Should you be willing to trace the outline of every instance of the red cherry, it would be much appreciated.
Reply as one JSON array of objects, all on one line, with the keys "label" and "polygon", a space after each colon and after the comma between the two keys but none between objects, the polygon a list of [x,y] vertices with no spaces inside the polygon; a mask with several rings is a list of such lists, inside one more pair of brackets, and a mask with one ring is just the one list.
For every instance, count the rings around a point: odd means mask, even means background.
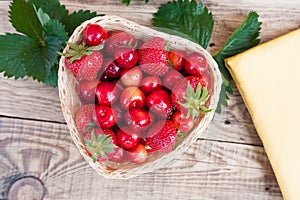
[{"label": "red cherry", "polygon": [[141,83],[141,87],[142,91],[146,94],[148,94],[157,89],[161,89],[162,87],[162,83],[160,78],[156,76],[149,76],[145,78],[144,78]]},{"label": "red cherry", "polygon": [[133,67],[134,67],[138,60],[138,54],[136,50],[130,47],[121,47],[117,48],[114,54],[114,57],[119,65],[121,67],[125,69],[129,69]]},{"label": "red cherry", "polygon": [[176,83],[182,78],[183,78],[183,75],[179,72],[176,70],[173,69],[169,71],[165,76],[163,80],[163,85],[167,88],[171,90]]},{"label": "red cherry", "polygon": [[142,73],[142,69],[141,71],[140,67],[133,67],[135,68],[127,69],[123,70],[121,74],[121,81],[124,86],[139,86],[140,82],[141,84],[143,74]]},{"label": "red cherry", "polygon": [[134,147],[139,143],[140,137],[140,132],[132,130],[130,127],[126,126],[124,127],[122,127],[117,133],[117,138],[119,145],[120,146],[126,149],[130,149]]},{"label": "red cherry", "polygon": [[126,110],[127,110],[130,108],[143,108],[145,105],[145,96],[141,89],[140,89],[137,87],[128,87],[123,90],[123,91],[120,98],[120,103],[122,107]]},{"label": "red cherry", "polygon": [[96,94],[98,101],[99,105],[110,106],[118,99],[119,95],[119,91],[117,87],[116,86],[116,82],[100,82],[97,87],[96,90]]},{"label": "red cherry", "polygon": [[146,148],[141,144],[139,144],[133,148],[129,150],[128,149],[127,155],[129,160],[135,163],[139,164],[143,163],[147,160],[148,154]]},{"label": "red cherry", "polygon": [[95,103],[96,96],[95,95],[96,88],[99,83],[98,79],[93,81],[83,81],[80,85],[80,91],[81,99],[86,103]]},{"label": "red cherry", "polygon": [[194,126],[194,121],[191,115],[189,118],[186,118],[187,114],[186,112],[178,111],[176,111],[172,116],[172,121],[175,127],[176,128],[180,130],[182,132],[186,133],[190,131]]},{"label": "red cherry", "polygon": [[205,57],[202,53],[195,52],[189,55],[185,64],[185,71],[190,75],[200,76],[206,72],[208,66],[207,61]]},{"label": "red cherry", "polygon": [[93,120],[96,124],[102,128],[106,129],[111,127],[116,124],[117,118],[117,114],[115,110],[109,107],[105,106],[96,106],[94,111],[93,114]]},{"label": "red cherry", "polygon": [[173,110],[172,108],[170,95],[166,91],[162,89],[158,89],[149,94],[146,99],[146,104],[150,111],[160,118],[166,119],[167,118],[170,116]]},{"label": "red cherry", "polygon": [[84,31],[84,41],[90,46],[97,46],[102,42],[108,38],[108,34],[104,28],[97,24],[88,24]]},{"label": "red cherry", "polygon": [[124,119],[125,117],[125,122],[132,128],[136,130],[142,131],[143,130],[147,129],[151,123],[152,119],[150,115],[150,113],[143,109],[139,108],[133,108],[126,112]]},{"label": "red cherry", "polygon": [[168,55],[169,59],[172,64],[172,68],[178,71],[182,70],[184,66],[185,62],[185,53],[183,51],[177,50],[170,50],[168,53]]},{"label": "red cherry", "polygon": [[113,58],[108,58],[104,60],[104,62],[103,66],[104,70],[103,75],[106,75],[112,78],[116,78],[120,77],[122,70],[122,69],[118,64]]}]

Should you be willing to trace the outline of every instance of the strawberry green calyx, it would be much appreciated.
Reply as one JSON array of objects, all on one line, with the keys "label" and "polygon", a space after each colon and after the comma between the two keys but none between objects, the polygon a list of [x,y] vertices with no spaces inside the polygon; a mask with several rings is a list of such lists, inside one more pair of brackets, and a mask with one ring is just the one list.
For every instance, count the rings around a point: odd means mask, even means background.
[{"label": "strawberry green calyx", "polygon": [[103,49],[104,45],[103,44],[96,46],[87,46],[84,42],[81,44],[77,44],[69,43],[68,41],[67,45],[71,48],[65,53],[58,53],[62,56],[66,57],[70,57],[69,64],[70,64],[77,60],[80,60],[83,56],[92,54],[93,51],[98,51],[102,49]]},{"label": "strawberry green calyx", "polygon": [[196,92],[194,90],[190,83],[191,82],[188,82],[186,90],[186,96],[182,97],[188,102],[184,103],[178,103],[188,109],[187,115],[186,118],[188,118],[192,115],[193,120],[201,114],[205,114],[210,112],[211,110],[206,107],[205,104],[209,98],[209,93],[206,87],[202,88],[201,84],[200,83],[197,85]]},{"label": "strawberry green calyx", "polygon": [[97,127],[97,125],[93,122],[89,122],[87,127],[84,131],[85,133]]},{"label": "strawberry green calyx", "polygon": [[115,144],[111,143],[112,139],[112,137],[108,135],[105,135],[99,134],[96,139],[96,137],[94,131],[94,129],[91,133],[91,140],[84,139],[87,150],[91,152],[91,155],[93,162],[96,162],[99,155],[100,156],[103,158],[107,158],[107,153],[113,153],[115,148],[117,148],[117,146]]}]

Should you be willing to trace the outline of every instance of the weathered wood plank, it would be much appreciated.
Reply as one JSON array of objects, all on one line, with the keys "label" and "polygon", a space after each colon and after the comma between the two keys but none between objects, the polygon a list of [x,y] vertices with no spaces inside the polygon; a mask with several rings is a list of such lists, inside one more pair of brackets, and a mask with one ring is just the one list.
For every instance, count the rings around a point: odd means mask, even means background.
[{"label": "weathered wood plank", "polygon": [[163,169],[128,180],[111,180],[105,179],[98,175],[83,160],[69,136],[67,127],[63,124],[52,123],[1,117],[0,122],[0,198],[4,198],[8,187],[15,179],[25,176],[35,177],[41,180],[46,190],[45,199],[144,199],[148,196],[152,199],[239,199],[281,199],[281,194],[265,153],[263,147],[212,141],[198,140],[183,156],[172,162]]}]

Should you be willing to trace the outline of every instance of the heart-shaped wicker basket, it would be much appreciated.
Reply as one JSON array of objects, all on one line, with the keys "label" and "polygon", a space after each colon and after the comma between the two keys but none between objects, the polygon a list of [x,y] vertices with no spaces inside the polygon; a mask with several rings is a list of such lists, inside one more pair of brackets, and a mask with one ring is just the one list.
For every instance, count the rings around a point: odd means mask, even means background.
[{"label": "heart-shaped wicker basket", "polygon": [[[211,80],[211,92],[209,102],[209,107],[213,110],[199,119],[198,124],[180,143],[173,151],[167,154],[160,154],[152,153],[145,163],[138,165],[130,162],[120,163],[114,163],[109,161],[101,163],[97,162],[94,163],[88,155],[81,135],[76,128],[74,119],[76,112],[80,105],[80,100],[75,88],[76,79],[67,69],[64,64],[64,57],[62,57],[59,64],[58,81],[59,94],[64,117],[70,130],[70,134],[75,144],[84,158],[97,172],[105,177],[110,178],[126,179],[129,178],[153,171],[166,165],[167,163],[183,154],[191,144],[195,142],[196,139],[200,137],[203,132],[208,126],[214,115],[217,105],[221,88],[222,81],[220,72],[216,63],[209,53],[199,45],[188,40],[177,36],[167,34],[138,24],[116,16],[104,16],[102,17],[96,17],[90,20],[86,21],[78,27],[76,29],[70,38],[68,42],[73,43],[79,43],[83,37],[83,31],[88,24],[92,23],[96,23],[100,25],[108,31],[120,30],[131,33],[133,35],[137,38],[148,39],[157,36],[163,38],[168,41],[171,47],[175,49],[183,50],[187,52],[201,52],[206,58],[209,65],[208,70],[208,74]],[[65,51],[69,48],[67,45],[64,51]]]}]

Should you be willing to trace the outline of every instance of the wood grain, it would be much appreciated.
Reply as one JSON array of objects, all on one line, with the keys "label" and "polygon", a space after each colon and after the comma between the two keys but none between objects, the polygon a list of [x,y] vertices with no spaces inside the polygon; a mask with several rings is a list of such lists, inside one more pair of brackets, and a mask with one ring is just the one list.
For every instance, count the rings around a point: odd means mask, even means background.
[{"label": "wood grain", "polygon": [[[43,183],[46,190],[44,199],[140,199],[145,198],[145,194],[151,194],[153,199],[191,199],[198,199],[198,197],[223,199],[227,197],[231,199],[263,199],[268,195],[274,199],[280,199],[281,195],[268,160],[262,147],[258,146],[231,143],[199,139],[182,157],[172,162],[161,170],[128,180],[112,180],[104,179],[88,166],[81,156],[71,140],[66,125],[54,123],[0,117],[0,133],[7,133],[0,135],[0,169],[1,173],[0,178],[0,198],[4,198],[9,185],[21,177],[37,177]],[[98,189],[100,194],[95,195]]]},{"label": "wood grain", "polygon": [[[171,163],[163,169],[128,180],[107,180],[96,174],[84,161],[69,136],[68,130],[61,112],[57,89],[40,84],[28,78],[20,80],[6,79],[1,73],[0,81],[0,199],[4,199],[11,195],[9,191],[17,191],[15,188],[21,188],[14,195],[20,195],[20,199],[31,200],[36,193],[36,199],[42,197],[47,200],[60,199],[171,199],[282,199],[281,194],[267,157],[243,101],[235,87],[234,95],[230,96],[229,107],[225,109],[222,115],[217,115],[209,128],[183,156]],[[300,1],[290,0],[283,1],[279,0],[242,0],[238,2],[231,0],[218,1],[204,0],[203,4],[212,11],[215,24],[212,38],[208,49],[211,54],[216,53],[239,24],[243,21],[250,10],[255,10],[259,13],[262,23],[261,38],[264,42],[300,27]],[[132,1],[132,5],[128,6],[122,5],[119,0],[60,0],[71,11],[82,9],[89,9],[100,13],[117,15],[150,27],[152,15],[161,5],[169,0],[151,0],[147,5],[142,1]],[[8,14],[9,0],[0,0],[0,34],[15,31],[9,22]]]}]

